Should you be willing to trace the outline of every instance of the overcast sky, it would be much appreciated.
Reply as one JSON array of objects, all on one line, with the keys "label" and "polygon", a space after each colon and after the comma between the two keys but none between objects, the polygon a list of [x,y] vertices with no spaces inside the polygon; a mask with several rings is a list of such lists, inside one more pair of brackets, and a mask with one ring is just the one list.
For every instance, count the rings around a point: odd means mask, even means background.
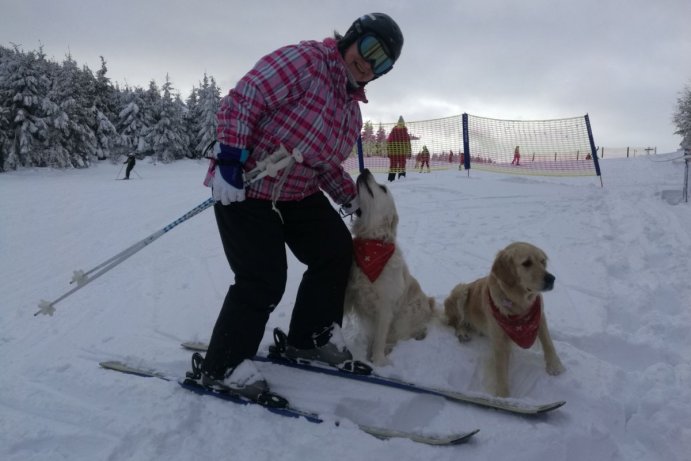
[{"label": "overcast sky", "polygon": [[68,51],[79,64],[98,70],[101,55],[107,60],[108,76],[116,83],[145,87],[153,78],[160,86],[167,74],[184,99],[206,73],[214,77],[225,94],[259,57],[281,46],[307,39],[322,39],[338,31],[343,33],[360,14],[379,11],[390,14],[399,24],[406,39],[402,54],[393,71],[367,86],[369,104],[362,106],[364,120],[393,123],[401,114],[408,121],[440,118],[465,113],[485,117],[518,120],[540,120],[589,114],[598,147],[657,146],[660,153],[677,150],[681,140],[672,121],[682,89],[691,85],[691,0],[438,0],[416,1],[218,0],[0,0],[0,45],[18,45],[26,52],[42,47],[49,58],[61,62]]}]

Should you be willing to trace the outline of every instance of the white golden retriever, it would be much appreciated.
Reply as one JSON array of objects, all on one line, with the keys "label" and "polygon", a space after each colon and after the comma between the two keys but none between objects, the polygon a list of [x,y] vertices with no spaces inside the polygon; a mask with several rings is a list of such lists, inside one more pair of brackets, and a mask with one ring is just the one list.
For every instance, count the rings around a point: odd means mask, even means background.
[{"label": "white golden retriever", "polygon": [[489,367],[491,392],[500,397],[509,397],[509,381],[508,377],[509,361],[512,343],[524,348],[530,348],[536,339],[540,341],[548,374],[557,375],[563,372],[564,368],[555,350],[546,322],[541,292],[553,289],[555,277],[546,270],[547,256],[543,251],[535,246],[524,242],[514,242],[499,252],[496,256],[489,275],[467,284],[458,284],[443,303],[447,322],[454,327],[460,341],[468,341],[474,331],[488,337],[492,348],[491,362]]},{"label": "white golden retriever", "polygon": [[410,274],[402,253],[396,241],[397,227],[399,220],[393,197],[387,187],[376,182],[369,170],[364,170],[357,179],[360,212],[352,227],[355,254],[345,298],[345,313],[357,316],[364,328],[368,338],[368,352],[370,360],[378,366],[387,363],[386,356],[398,341],[412,338],[421,339],[425,337],[427,325],[434,314],[434,299],[425,295],[416,279]]}]

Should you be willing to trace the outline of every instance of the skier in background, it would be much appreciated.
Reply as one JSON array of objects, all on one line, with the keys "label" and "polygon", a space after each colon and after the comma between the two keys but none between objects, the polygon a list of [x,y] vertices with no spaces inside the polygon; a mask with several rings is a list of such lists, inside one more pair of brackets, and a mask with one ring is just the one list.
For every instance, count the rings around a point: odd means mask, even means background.
[{"label": "skier in background", "polygon": [[519,146],[516,146],[514,151],[514,155],[513,159],[511,163],[513,165],[520,166],[520,150]]},{"label": "skier in background", "polygon": [[426,146],[427,145],[423,145],[422,150],[419,155],[420,159],[420,173],[422,173],[426,164],[427,168],[427,173],[431,172],[430,167],[429,160],[430,162],[430,155],[429,151]]},{"label": "skier in background", "polygon": [[387,154],[389,158],[390,164],[388,177],[388,181],[394,181],[397,173],[399,179],[406,176],[406,159],[412,156],[412,150],[410,137],[403,117],[399,116],[397,124],[391,131],[387,139]]},{"label": "skier in background", "polygon": [[127,167],[125,173],[125,178],[122,178],[128,180],[131,172],[134,167],[136,163],[136,159],[134,154],[129,154],[127,158],[123,164],[127,164]]}]

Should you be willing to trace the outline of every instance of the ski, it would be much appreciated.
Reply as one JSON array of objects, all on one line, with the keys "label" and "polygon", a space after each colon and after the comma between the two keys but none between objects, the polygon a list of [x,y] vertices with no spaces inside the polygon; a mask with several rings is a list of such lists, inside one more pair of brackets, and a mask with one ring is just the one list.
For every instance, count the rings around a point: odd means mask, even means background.
[{"label": "ski", "polygon": [[[228,392],[222,392],[203,386],[193,379],[171,376],[151,368],[145,368],[118,361],[103,361],[98,364],[103,368],[140,377],[154,378],[169,382],[176,382],[182,387],[199,395],[207,395],[238,404],[245,405],[256,404],[275,414],[287,417],[300,418],[312,423],[321,423],[325,421],[318,414],[290,406],[286,402],[285,406],[273,406],[252,400],[244,396]],[[438,446],[458,445],[466,442],[479,431],[479,429],[442,436],[430,435],[415,432],[403,431],[360,424],[356,424],[359,429],[364,432],[380,439],[403,438],[419,443]],[[334,423],[339,426],[338,421]]]},{"label": "ski", "polygon": [[[363,374],[349,373],[339,369],[316,363],[298,363],[282,356],[275,346],[269,346],[269,355],[257,355],[252,359],[257,361],[278,364],[306,371],[315,372],[358,381],[381,385],[417,393],[439,396],[453,402],[473,404],[481,407],[490,408],[520,415],[531,416],[540,415],[557,409],[565,405],[566,401],[557,401],[546,403],[536,404],[461,392],[452,390],[423,386],[389,377],[384,377],[373,373],[369,374]],[[184,342],[180,345],[186,349],[198,352],[205,352],[208,344],[201,342]]]}]

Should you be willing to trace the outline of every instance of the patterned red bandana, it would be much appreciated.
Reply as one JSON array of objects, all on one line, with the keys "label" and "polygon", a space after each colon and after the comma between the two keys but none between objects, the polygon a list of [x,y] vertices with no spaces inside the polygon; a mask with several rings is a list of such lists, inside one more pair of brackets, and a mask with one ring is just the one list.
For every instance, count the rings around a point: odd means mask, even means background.
[{"label": "patterned red bandana", "polygon": [[360,268],[372,283],[378,278],[386,264],[395,251],[395,243],[386,243],[380,240],[364,239],[353,239],[355,261]]},{"label": "patterned red bandana", "polygon": [[540,297],[538,296],[528,312],[524,315],[505,315],[501,313],[494,303],[488,289],[488,296],[493,316],[506,334],[520,347],[526,349],[530,348],[534,343],[537,337],[541,318],[541,306]]}]

